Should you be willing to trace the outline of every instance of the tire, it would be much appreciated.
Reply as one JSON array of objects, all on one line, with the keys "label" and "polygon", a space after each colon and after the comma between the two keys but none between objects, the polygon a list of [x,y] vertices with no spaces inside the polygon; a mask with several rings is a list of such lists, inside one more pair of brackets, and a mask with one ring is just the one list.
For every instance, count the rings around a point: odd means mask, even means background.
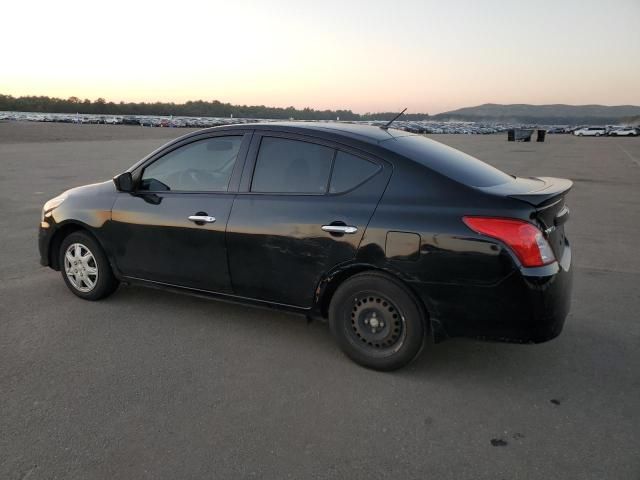
[{"label": "tire", "polygon": [[83,299],[94,301],[107,297],[117,289],[119,282],[115,277],[105,253],[94,237],[85,232],[79,231],[69,234],[61,243],[59,254],[59,262],[61,274],[68,288],[77,296]]},{"label": "tire", "polygon": [[334,294],[329,307],[329,322],[331,331],[342,351],[355,362],[365,367],[382,371],[390,371],[398,369],[408,364],[416,358],[424,346],[426,333],[425,322],[426,316],[418,300],[403,284],[389,276],[378,272],[364,272],[347,279]]}]

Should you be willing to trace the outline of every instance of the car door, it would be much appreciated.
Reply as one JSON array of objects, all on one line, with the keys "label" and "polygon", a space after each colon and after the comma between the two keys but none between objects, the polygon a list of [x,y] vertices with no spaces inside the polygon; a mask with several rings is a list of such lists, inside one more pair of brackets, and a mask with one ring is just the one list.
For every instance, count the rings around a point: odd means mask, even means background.
[{"label": "car door", "polygon": [[226,249],[225,230],[251,136],[250,132],[238,132],[197,137],[183,142],[158,155],[140,167],[134,174],[137,186],[134,193],[119,193],[112,210],[112,218],[107,231],[114,249],[113,255],[118,269],[128,277],[209,291],[230,292],[231,288]]},{"label": "car door", "polygon": [[323,275],[337,265],[353,261],[362,236],[389,179],[391,168],[386,162],[368,157],[360,152],[335,146],[328,142],[294,135],[255,132],[243,175],[240,189],[233,206],[227,229],[228,256],[234,293],[241,296],[294,306],[308,307],[312,305],[314,292]]}]

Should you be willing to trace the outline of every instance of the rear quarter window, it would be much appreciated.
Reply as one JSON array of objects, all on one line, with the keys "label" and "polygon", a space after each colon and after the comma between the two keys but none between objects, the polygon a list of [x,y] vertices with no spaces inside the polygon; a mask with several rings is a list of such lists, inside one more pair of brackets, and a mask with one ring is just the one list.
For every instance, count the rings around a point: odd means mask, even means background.
[{"label": "rear quarter window", "polygon": [[377,172],[381,168],[376,164],[354,155],[349,154],[345,152],[338,151],[336,155],[329,190],[330,193],[338,193],[345,192],[354,188],[361,184]]},{"label": "rear quarter window", "polygon": [[425,166],[460,183],[474,187],[489,187],[514,181],[513,177],[490,165],[476,158],[450,147],[418,135],[409,135],[385,141],[382,145],[390,150],[404,156]]}]

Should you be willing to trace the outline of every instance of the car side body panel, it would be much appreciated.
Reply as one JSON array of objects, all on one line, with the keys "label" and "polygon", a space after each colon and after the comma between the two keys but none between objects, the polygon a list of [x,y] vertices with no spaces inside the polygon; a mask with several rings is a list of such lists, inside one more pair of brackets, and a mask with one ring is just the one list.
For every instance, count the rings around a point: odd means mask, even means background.
[{"label": "car side body panel", "polygon": [[[466,227],[461,218],[470,214],[492,217],[507,217],[531,221],[532,208],[521,201],[489,194],[460,184],[427,169],[417,168],[404,160],[396,157],[394,174],[370,223],[357,255],[357,261],[394,274],[406,282],[425,304],[436,341],[456,335],[519,342],[539,342],[555,337],[560,331],[569,307],[567,292],[571,292],[570,249],[566,246],[567,261],[535,271],[521,268],[511,250],[495,240],[480,236]],[[401,230],[417,233],[421,240],[418,255],[395,257],[384,254],[388,231]]]},{"label": "car side body panel", "polygon": [[[303,136],[287,133],[260,132],[254,135],[253,142],[260,143],[262,135],[306,142],[354,153],[378,165],[379,169],[373,176],[351,190],[342,193],[320,195],[252,193],[245,179],[253,174],[257,148],[251,149],[245,168],[240,191],[236,197],[227,230],[227,241],[234,293],[246,297],[268,300],[309,309],[313,307],[315,289],[324,274],[338,265],[354,261],[357,251],[370,219],[393,171],[390,165],[364,152],[342,146],[326,139]],[[330,225],[355,227],[355,232],[342,234],[324,231],[322,227]]]},{"label": "car side body panel", "polygon": [[[67,191],[68,199],[45,218],[40,230],[41,264],[52,265],[50,252],[56,232],[68,224],[84,227],[99,238],[119,278],[231,300],[302,312],[312,316],[326,316],[328,303],[339,284],[353,274],[369,269],[385,272],[403,282],[423,304],[430,327],[437,340],[453,336],[468,336],[520,342],[541,342],[559,335],[569,308],[572,277],[571,250],[564,234],[558,262],[538,268],[523,268],[511,250],[499,241],[473,232],[461,219],[465,216],[507,217],[535,223],[535,206],[490,189],[469,187],[385,147],[405,132],[369,129],[366,137],[357,126],[340,126],[341,132],[326,126],[281,123],[221,127],[188,134],[156,150],[128,170],[137,181],[144,166],[173,148],[210,135],[246,134],[247,138],[232,177],[229,192],[218,195],[189,194],[179,207],[171,193],[152,198],[117,191],[111,181]],[[312,141],[369,158],[380,164],[381,171],[353,190],[335,195],[288,195],[251,193],[250,186],[261,135],[275,135]],[[175,277],[140,273],[154,256],[170,257],[176,242],[191,247],[191,256],[169,259],[195,262],[201,250],[203,264],[185,268]],[[216,213],[224,219],[213,228],[200,228],[185,224],[184,216],[214,196],[221,202]],[[123,260],[122,251],[130,247],[126,224],[154,226],[155,230],[137,241],[131,260],[138,261],[137,270]],[[337,236],[322,230],[322,226],[337,221],[356,227],[358,233]],[[220,277],[202,280],[208,268],[219,268]],[[166,271],[181,267],[168,261]],[[169,233],[183,228],[182,236]],[[164,204],[168,211],[154,208]]]},{"label": "car side body panel", "polygon": [[[242,137],[242,142],[230,175],[228,192],[181,192],[167,191],[127,193],[119,192],[115,201],[110,222],[106,224],[103,233],[112,247],[112,253],[119,270],[124,277],[223,293],[232,293],[226,246],[226,229],[247,150],[251,140],[251,132],[239,130],[232,132],[235,138]],[[135,170],[136,178],[148,163],[180,147],[190,145],[197,141],[218,137],[226,137],[230,132],[222,133],[214,131],[173,142],[152,156]],[[195,215],[211,217],[212,222],[196,223],[188,218]]]},{"label": "car side body panel", "polygon": [[76,228],[82,228],[92,233],[99,241],[105,250],[113,266],[113,259],[109,256],[110,246],[100,233],[105,224],[111,220],[111,209],[118,193],[113,182],[109,181],[73,188],[65,192],[67,198],[61,205],[45,215],[41,223],[39,234],[40,263],[44,266],[57,267],[57,258],[52,258],[51,245],[59,240],[56,236],[60,231]]},{"label": "car side body panel", "polygon": [[[193,194],[159,193],[156,200],[149,202],[141,196],[119,193],[113,208],[112,220],[105,225],[101,233],[112,247],[112,255],[119,270],[123,276],[185,286],[183,287],[223,292],[231,292],[231,284],[226,252],[226,225],[235,196],[224,193],[218,194]],[[215,215],[215,222],[199,226],[187,219],[190,215],[198,214]]]}]

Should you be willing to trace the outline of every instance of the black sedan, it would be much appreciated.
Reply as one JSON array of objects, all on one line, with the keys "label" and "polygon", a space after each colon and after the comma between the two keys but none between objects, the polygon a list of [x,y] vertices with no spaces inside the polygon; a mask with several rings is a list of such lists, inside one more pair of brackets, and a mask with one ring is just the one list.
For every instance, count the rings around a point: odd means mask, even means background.
[{"label": "black sedan", "polygon": [[515,178],[470,156],[417,134],[381,127],[331,123],[270,123],[217,127],[191,133],[166,144],[110,181],[72,189],[44,204],[39,233],[41,264],[60,271],[71,292],[84,299],[97,300],[112,294],[120,283],[148,285],[302,313],[309,318],[326,318],[340,347],[351,359],[367,367],[383,370],[397,369],[415,359],[430,337],[436,341],[461,336],[525,343],[543,342],[559,335],[569,309],[572,279],[571,250],[563,228],[570,214],[564,199],[572,184],[563,178]]}]

